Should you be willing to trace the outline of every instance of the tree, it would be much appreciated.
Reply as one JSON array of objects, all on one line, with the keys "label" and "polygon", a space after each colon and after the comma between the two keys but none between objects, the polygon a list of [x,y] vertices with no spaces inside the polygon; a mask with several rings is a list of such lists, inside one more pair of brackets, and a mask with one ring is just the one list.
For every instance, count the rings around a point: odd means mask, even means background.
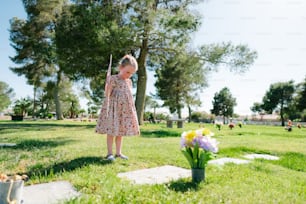
[{"label": "tree", "polygon": [[198,15],[190,10],[190,7],[199,1],[193,0],[174,0],[158,1],[154,0],[138,1],[134,0],[124,1],[88,1],[82,0],[75,3],[62,19],[58,34],[58,52],[65,70],[65,73],[69,73],[76,78],[88,77],[91,81],[90,85],[99,96],[103,95],[101,87],[105,78],[105,70],[107,67],[109,53],[113,54],[114,59],[118,59],[126,53],[130,53],[136,57],[139,65],[137,76],[136,107],[139,121],[142,125],[145,100],[147,77],[147,68],[154,68],[159,60],[163,60],[163,56],[176,50],[190,41],[190,34],[198,29],[200,23],[200,19]]},{"label": "tree", "polygon": [[78,98],[75,94],[71,93],[69,93],[62,99],[63,103],[62,101],[63,112],[65,117],[74,118],[79,114],[80,110],[80,106]]},{"label": "tree", "polygon": [[32,104],[32,100],[29,98],[22,98],[16,101],[14,106],[13,109],[15,114],[18,115],[26,116],[27,114],[30,110],[30,108]]},{"label": "tree", "polygon": [[87,110],[88,113],[90,118],[92,118],[97,114],[100,107],[95,104],[91,101],[90,100],[87,104],[88,109]]},{"label": "tree", "polygon": [[116,62],[127,53],[131,53],[131,44],[134,43],[130,29],[127,25],[127,23],[123,23],[123,14],[126,8],[121,1],[95,1],[81,0],[65,6],[59,22],[56,28],[56,40],[57,50],[60,66],[66,75],[71,79],[79,81],[87,81],[89,86],[90,90],[86,90],[88,86],[83,87],[95,103],[100,103],[104,96],[104,89],[102,88],[105,81],[106,72],[108,67],[110,53],[112,54],[114,61],[112,66],[116,66]]},{"label": "tree", "polygon": [[[13,47],[16,51],[16,56],[10,58],[14,63],[24,65],[21,67],[12,67],[11,70],[19,76],[24,75],[27,79],[29,84],[34,86],[34,92],[33,109],[35,109],[34,100],[35,102],[37,88],[41,85],[42,78],[48,71],[45,69],[49,66],[43,66],[47,64],[46,59],[46,55],[47,57],[46,49],[42,49],[47,45],[36,39],[43,37],[40,31],[39,33],[39,28],[37,28],[32,24],[23,19],[14,18],[10,20],[11,25],[10,34],[10,38]],[[33,110],[34,115],[35,110]]]},{"label": "tree", "polygon": [[229,89],[225,87],[219,92],[215,93],[212,103],[213,104],[213,108],[211,111],[211,113],[216,115],[217,116],[223,116],[223,123],[225,123],[225,118],[228,117],[232,117],[232,116],[234,112],[234,106],[236,106],[236,100],[231,94]]},{"label": "tree", "polygon": [[275,110],[278,109],[280,112],[281,122],[283,127],[285,125],[285,121],[284,114],[290,109],[288,109],[293,99],[293,95],[295,91],[294,83],[293,81],[289,81],[287,82],[280,82],[272,84],[271,84],[269,89],[266,93],[263,98],[262,107],[266,112],[271,113]]},{"label": "tree", "polygon": [[209,123],[214,120],[214,115],[209,114],[204,111],[203,112],[195,111],[196,112],[192,112],[191,117],[191,121],[196,122],[200,122]]},{"label": "tree", "polygon": [[296,94],[297,92],[296,101],[296,108],[301,112],[305,110],[306,108],[306,76],[304,80],[304,81],[298,84],[297,87]]},{"label": "tree", "polygon": [[192,96],[186,96],[185,101],[186,104],[188,108],[188,121],[191,122],[192,116],[192,106],[197,106],[198,108],[201,104],[201,100],[200,100],[198,95],[196,93]]},{"label": "tree", "polygon": [[214,44],[202,46],[198,51],[195,50],[191,51],[187,49],[181,50],[174,54],[166,57],[165,63],[161,63],[162,66],[156,70],[156,74],[157,80],[155,85],[157,89],[157,94],[164,102],[164,106],[168,106],[171,112],[177,111],[180,117],[180,111],[186,104],[189,111],[189,119],[191,116],[191,106],[198,106],[202,103],[198,96],[198,93],[207,86],[207,79],[206,77],[209,72],[213,70],[217,71],[220,64],[222,64],[230,68],[231,71],[240,72],[245,72],[248,67],[253,63],[257,56],[256,52],[251,50],[245,45],[239,45],[235,46],[230,43],[224,43],[220,44]]},{"label": "tree", "polygon": [[[140,123],[142,123],[145,96],[147,80],[147,68],[151,65],[158,64],[159,60],[164,60],[166,56],[183,47],[191,40],[191,33],[195,32],[199,27],[200,23],[200,17],[189,8],[199,2],[194,0],[182,0],[184,1],[174,0],[159,1],[153,0],[147,0],[140,3],[137,1],[130,1],[129,5],[131,12],[129,12],[129,20],[134,31],[137,36],[135,53],[139,53],[137,61],[139,65],[136,98],[136,105],[137,113]],[[176,109],[180,110],[181,108],[178,103]]]},{"label": "tree", "polygon": [[257,102],[255,102],[251,108],[250,108],[252,112],[257,113],[261,113],[262,111],[262,104]]},{"label": "tree", "polygon": [[156,109],[160,107],[159,103],[151,96],[148,96],[147,94],[145,102],[145,111],[148,106],[149,108],[153,109],[153,116],[155,121],[156,117]]},{"label": "tree", "polygon": [[230,68],[230,71],[240,72],[242,73],[248,70],[249,66],[252,65],[257,57],[257,52],[251,49],[246,45],[241,44],[239,45],[234,45],[230,42],[224,43],[218,43],[205,45],[201,46],[200,50],[200,54],[201,58],[204,62],[207,69],[217,71],[219,65],[224,65]]},{"label": "tree", "polygon": [[42,86],[41,86],[37,88],[35,92],[36,92],[35,96],[35,101],[33,101],[33,105],[35,104],[36,109],[35,110],[35,112],[34,110],[33,108],[33,111],[34,113],[32,114],[32,118],[34,114],[37,118],[38,116],[43,117],[45,115],[44,108],[44,98],[43,100],[44,92]]},{"label": "tree", "polygon": [[157,95],[160,99],[164,101],[163,106],[168,106],[171,113],[177,112],[179,118],[181,118],[181,110],[187,103],[190,109],[191,105],[199,104],[200,102],[196,97],[196,92],[207,85],[204,75],[204,71],[198,57],[196,53],[188,52],[181,52],[169,57],[165,64],[160,68],[156,70],[156,74],[157,80],[155,84],[157,91]]},{"label": "tree", "polygon": [[[66,0],[53,0],[55,1],[39,0],[35,1],[29,0],[22,0],[27,14],[27,20],[15,18],[11,20],[10,38],[13,47],[16,51],[16,56],[10,58],[15,63],[23,66],[11,68],[13,72],[19,75],[24,75],[27,79],[29,84],[34,86],[33,117],[35,113],[36,89],[41,86],[43,80],[49,77],[55,82],[55,88],[57,88],[61,81],[62,72],[58,64],[58,59],[55,52],[56,48],[54,41],[54,34],[58,18],[61,15],[62,7],[65,4]],[[60,105],[58,97],[54,97],[57,107],[57,112],[60,112]]]},{"label": "tree", "polygon": [[[218,66],[222,64],[227,67],[232,71],[244,73],[257,57],[256,51],[251,50],[245,45],[239,45],[235,46],[230,43],[222,43],[220,44],[202,45],[199,50],[188,50],[188,49],[178,50],[179,54],[177,53],[166,57],[165,63],[161,63],[162,67],[156,70],[157,83],[156,84],[158,95],[166,100],[164,105],[170,104],[173,111],[178,110],[187,105],[189,112],[189,119],[191,115],[191,105],[198,106],[201,104],[201,100],[197,96],[200,91],[207,86],[207,74],[211,71],[218,71]],[[176,82],[176,88],[171,86],[173,86],[173,82]],[[171,98],[173,99],[168,104],[167,100]],[[176,104],[177,107],[172,107]],[[189,53],[185,53],[185,50]]]},{"label": "tree", "polygon": [[[75,117],[78,112],[79,108],[80,108],[78,96],[74,93],[72,86],[73,85],[71,81],[65,76],[63,76],[63,79],[59,85],[57,85],[52,81],[48,81],[44,89],[45,94],[43,98],[46,104],[46,107],[48,111],[53,108],[53,111],[58,106],[56,103],[57,100],[54,100],[54,97],[58,97],[58,101],[60,108],[61,106],[61,110],[60,112],[56,111],[56,114],[63,114],[60,116],[56,116],[61,118],[65,116],[66,117]],[[54,106],[55,103],[55,108]]]},{"label": "tree", "polygon": [[63,109],[63,115],[66,117],[73,118],[77,117],[76,116],[79,112],[80,108],[79,99],[77,95],[73,93],[72,86],[71,82],[69,82],[69,80],[67,82],[62,84],[60,88],[60,93],[59,93],[61,101],[61,105]]},{"label": "tree", "polygon": [[11,104],[11,98],[12,98],[14,94],[13,93],[13,89],[9,87],[9,85],[4,82],[0,81],[0,112],[6,108]]},{"label": "tree", "polygon": [[[165,63],[170,55],[183,48],[190,42],[192,33],[198,29],[200,24],[200,16],[189,8],[200,1],[194,0],[174,0],[158,1],[154,0],[138,1],[134,0],[124,1],[97,1],[79,0],[66,6],[58,24],[56,28],[56,44],[60,67],[62,67],[65,73],[74,79],[90,79],[91,95],[96,103],[103,98],[103,89],[101,89],[105,79],[105,72],[107,67],[109,54],[112,53],[114,59],[119,59],[123,54],[130,53],[136,57],[139,65],[139,69],[137,75],[136,108],[139,121],[142,125],[146,91],[147,75],[147,69],[157,69],[159,64]],[[244,63],[238,60],[247,53],[248,61],[252,61],[253,57],[252,53],[248,53],[249,50],[242,46],[240,50],[231,49],[234,48],[229,46],[221,52],[226,53],[235,51],[236,61],[227,61],[235,66],[239,66]],[[222,59],[231,58],[226,54],[222,54]],[[212,59],[214,57],[203,55],[206,58]]]},{"label": "tree", "polygon": [[264,115],[264,111],[262,107],[263,105],[261,103],[257,102],[255,102],[251,108],[250,108],[252,112],[257,113],[261,116],[261,120],[262,120]]}]

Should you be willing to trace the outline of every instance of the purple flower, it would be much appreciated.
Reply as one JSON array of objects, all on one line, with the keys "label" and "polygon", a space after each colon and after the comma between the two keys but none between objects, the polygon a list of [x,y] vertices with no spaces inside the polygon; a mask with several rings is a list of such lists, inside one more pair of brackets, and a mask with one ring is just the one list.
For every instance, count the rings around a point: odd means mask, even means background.
[{"label": "purple flower", "polygon": [[186,146],[186,141],[184,137],[182,137],[181,140],[181,145],[180,143],[181,147],[182,148]]},{"label": "purple flower", "polygon": [[199,146],[199,147],[203,149],[203,150],[210,151],[214,153],[217,153],[218,151],[218,144],[217,140],[207,136],[200,136],[196,137],[193,141],[194,146],[197,142]]}]

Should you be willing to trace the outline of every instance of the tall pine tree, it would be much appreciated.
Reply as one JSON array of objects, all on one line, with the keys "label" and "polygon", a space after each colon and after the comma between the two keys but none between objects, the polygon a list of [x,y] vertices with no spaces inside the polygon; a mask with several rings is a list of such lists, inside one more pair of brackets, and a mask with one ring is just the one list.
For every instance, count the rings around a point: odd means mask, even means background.
[{"label": "tall pine tree", "polygon": [[10,59],[15,63],[21,65],[20,67],[14,67],[10,70],[19,75],[23,75],[26,77],[29,84],[34,86],[34,94],[33,117],[35,113],[35,109],[36,91],[39,86],[41,86],[43,80],[47,80],[48,79],[54,81],[55,86],[54,97],[56,105],[56,110],[58,119],[62,119],[62,115],[60,105],[58,94],[58,89],[62,76],[62,71],[58,64],[58,59],[56,53],[55,38],[55,29],[57,21],[62,12],[62,8],[66,1],[67,0],[55,0],[51,1],[45,0],[39,0],[35,1],[31,0],[22,0],[27,14],[27,18],[26,20],[15,18],[11,19],[10,38],[12,45],[16,52],[15,56]]}]

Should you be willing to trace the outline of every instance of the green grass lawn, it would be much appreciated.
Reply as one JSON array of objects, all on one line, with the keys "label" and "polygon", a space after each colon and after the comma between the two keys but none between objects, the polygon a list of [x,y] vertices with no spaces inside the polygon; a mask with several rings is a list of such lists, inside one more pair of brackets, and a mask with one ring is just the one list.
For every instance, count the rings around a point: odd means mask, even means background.
[{"label": "green grass lawn", "polygon": [[25,173],[29,175],[30,179],[26,184],[30,184],[61,180],[69,180],[78,191],[82,193],[81,197],[66,203],[206,203],[306,203],[306,129],[294,128],[292,132],[285,131],[283,127],[261,126],[250,126],[236,127],[232,130],[226,127],[219,131],[211,125],[204,125],[214,131],[219,143],[220,151],[216,158],[227,157],[241,158],[246,153],[266,153],[281,157],[279,161],[256,160],[248,164],[241,165],[229,164],[222,166],[208,165],[206,172],[206,181],[198,185],[193,184],[190,178],[178,180],[162,185],[135,185],[126,180],[116,177],[117,173],[165,165],[173,165],[185,168],[189,168],[187,161],[180,151],[180,135],[182,131],[199,128],[199,124],[186,124],[184,129],[167,129],[165,124],[145,125],[141,126],[142,136],[125,138],[123,146],[123,153],[130,157],[128,161],[118,160],[113,163],[106,162],[103,158],[106,153],[106,136],[94,134],[95,123],[59,121],[36,121],[22,122],[0,121],[0,143],[17,143],[17,147],[0,147],[0,171],[8,174]]}]

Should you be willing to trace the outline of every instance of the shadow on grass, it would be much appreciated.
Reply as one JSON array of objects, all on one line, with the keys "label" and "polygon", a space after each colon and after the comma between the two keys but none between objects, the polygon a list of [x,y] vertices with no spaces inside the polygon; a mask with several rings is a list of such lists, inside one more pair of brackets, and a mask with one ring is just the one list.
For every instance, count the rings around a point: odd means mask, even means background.
[{"label": "shadow on grass", "polygon": [[65,172],[70,172],[88,165],[93,164],[106,165],[111,163],[111,162],[100,157],[81,157],[69,161],[59,162],[61,163],[56,163],[47,167],[43,167],[43,166],[39,164],[35,166],[34,166],[25,174],[29,176],[29,178],[37,176],[39,177],[44,176],[51,176],[57,174],[59,174]]},{"label": "shadow on grass", "polygon": [[199,184],[201,183],[197,183],[180,179],[181,180],[171,182],[169,186],[169,189],[177,192],[182,192],[182,193],[193,190],[194,191],[200,190],[199,189]]},{"label": "shadow on grass", "polygon": [[96,125],[95,123],[89,124],[83,124],[80,122],[74,122],[77,124],[71,124],[55,122],[51,123],[52,122],[34,122],[36,121],[30,122],[16,122],[10,121],[12,122],[0,122],[0,134],[7,133],[11,133],[23,131],[49,131],[58,128],[74,128],[79,127],[84,128],[88,128],[93,129]]},{"label": "shadow on grass", "polygon": [[141,136],[143,137],[150,138],[154,138],[171,137],[180,137],[181,133],[181,130],[177,130],[177,131],[169,129],[170,130],[142,130],[141,132]]},{"label": "shadow on grass", "polygon": [[4,146],[0,148],[12,149],[16,149],[27,150],[27,151],[36,149],[49,148],[58,147],[56,146],[64,145],[73,141],[73,140],[52,140],[37,140],[32,139],[28,140],[24,140],[16,144],[16,146]]},{"label": "shadow on grass", "polygon": [[281,156],[280,160],[270,161],[274,164],[276,164],[292,170],[303,172],[306,172],[306,155],[305,155],[301,153],[292,152],[288,152]]},{"label": "shadow on grass", "polygon": [[245,153],[249,153],[266,154],[271,154],[271,152],[267,151],[254,149],[246,147],[240,146],[241,147],[236,147],[224,148],[220,149],[220,150],[218,154],[224,156],[240,156]]}]

